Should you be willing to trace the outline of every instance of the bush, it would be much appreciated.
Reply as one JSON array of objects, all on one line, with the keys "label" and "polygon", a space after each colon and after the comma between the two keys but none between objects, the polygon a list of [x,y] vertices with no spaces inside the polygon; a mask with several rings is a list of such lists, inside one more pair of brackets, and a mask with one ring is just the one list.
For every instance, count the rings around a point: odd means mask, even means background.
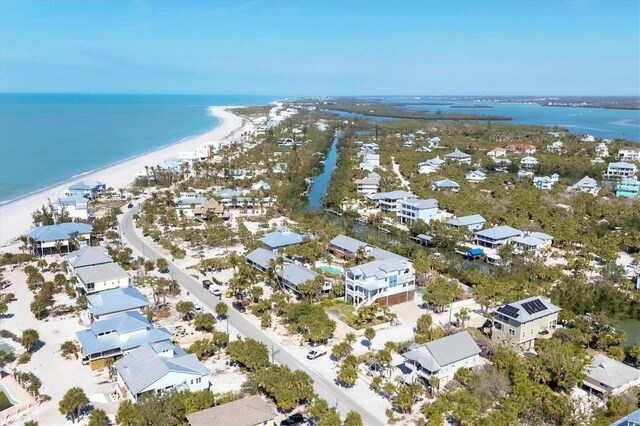
[{"label": "bush", "polygon": [[28,363],[31,359],[31,355],[28,353],[23,353],[18,359],[18,364],[24,364]]},{"label": "bush", "polygon": [[270,314],[268,313],[266,313],[261,316],[261,328],[266,329],[271,327],[272,325],[272,319]]}]

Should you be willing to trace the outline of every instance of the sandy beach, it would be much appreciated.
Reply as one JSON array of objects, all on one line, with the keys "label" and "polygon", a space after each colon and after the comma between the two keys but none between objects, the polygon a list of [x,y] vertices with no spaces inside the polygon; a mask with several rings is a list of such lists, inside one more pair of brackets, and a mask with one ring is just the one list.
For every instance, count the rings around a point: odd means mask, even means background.
[{"label": "sandy beach", "polygon": [[31,213],[45,204],[63,196],[66,189],[70,183],[90,179],[105,182],[107,186],[116,189],[123,188],[131,184],[135,176],[139,171],[144,170],[145,165],[155,166],[170,158],[176,157],[179,152],[192,150],[205,143],[222,140],[238,129],[242,127],[244,120],[239,116],[227,111],[225,106],[209,107],[210,114],[220,119],[221,123],[213,129],[203,134],[186,139],[177,143],[125,161],[84,176],[69,181],[0,207],[0,246],[6,246],[10,244],[19,236],[23,234],[32,227]]}]

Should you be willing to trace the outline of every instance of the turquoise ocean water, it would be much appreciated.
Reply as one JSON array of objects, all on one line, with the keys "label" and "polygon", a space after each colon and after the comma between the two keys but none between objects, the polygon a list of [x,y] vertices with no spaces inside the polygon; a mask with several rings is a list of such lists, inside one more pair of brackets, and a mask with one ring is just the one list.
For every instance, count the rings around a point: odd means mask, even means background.
[{"label": "turquoise ocean water", "polygon": [[0,202],[4,203],[90,172],[177,142],[187,137],[203,133],[217,126],[220,121],[208,114],[207,107],[217,105],[241,105],[264,104],[274,101],[277,97],[255,96],[124,95],[29,94],[0,94]]}]

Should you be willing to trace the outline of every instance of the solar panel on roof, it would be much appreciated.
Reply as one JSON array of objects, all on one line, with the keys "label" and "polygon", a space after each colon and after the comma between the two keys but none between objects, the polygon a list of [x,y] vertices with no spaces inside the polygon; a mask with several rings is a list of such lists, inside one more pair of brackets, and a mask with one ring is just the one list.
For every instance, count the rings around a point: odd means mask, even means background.
[{"label": "solar panel on roof", "polygon": [[528,312],[526,313],[532,314],[543,311],[547,309],[545,305],[538,299],[528,302],[526,302],[522,304],[523,308]]},{"label": "solar panel on roof", "polygon": [[519,309],[514,307],[510,305],[504,305],[506,306],[499,307],[497,310],[502,313],[508,316],[513,318],[517,318],[519,314]]}]

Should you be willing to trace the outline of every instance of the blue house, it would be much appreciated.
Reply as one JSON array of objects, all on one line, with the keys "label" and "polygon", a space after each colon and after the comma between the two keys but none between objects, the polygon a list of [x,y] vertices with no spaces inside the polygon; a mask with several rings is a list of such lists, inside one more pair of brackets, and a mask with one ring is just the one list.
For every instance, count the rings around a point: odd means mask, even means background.
[{"label": "blue house", "polygon": [[90,180],[84,180],[71,185],[66,191],[65,196],[70,197],[76,197],[93,198],[100,193],[106,191],[106,184],[102,182],[98,181]]},{"label": "blue house", "polygon": [[77,245],[81,248],[87,245],[90,239],[93,228],[91,225],[82,223],[69,222],[52,225],[48,225],[37,227],[27,232],[26,236],[32,239],[34,243],[30,246],[36,253],[42,255],[47,254],[51,254],[57,251],[59,252],[63,249],[68,253]]},{"label": "blue house", "polygon": [[304,236],[293,231],[289,228],[285,226],[281,226],[276,229],[276,231],[268,233],[262,236],[260,240],[267,248],[271,250],[275,250],[291,245],[300,243],[304,241]]},{"label": "blue house", "polygon": [[615,188],[616,192],[616,196],[630,198],[638,196],[640,192],[640,182],[634,176],[633,178],[629,177],[624,179],[617,183]]},{"label": "blue house", "polygon": [[447,225],[457,228],[466,227],[471,231],[479,230],[483,228],[486,222],[486,221],[480,214],[472,215],[454,218],[446,222]]}]

